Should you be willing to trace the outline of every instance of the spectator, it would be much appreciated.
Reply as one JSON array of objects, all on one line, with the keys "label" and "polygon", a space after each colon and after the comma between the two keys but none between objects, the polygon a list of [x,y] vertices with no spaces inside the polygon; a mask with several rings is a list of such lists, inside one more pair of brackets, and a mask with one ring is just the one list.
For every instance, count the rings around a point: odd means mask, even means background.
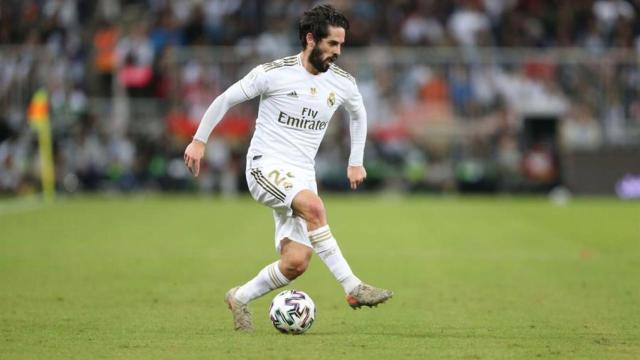
[{"label": "spectator", "polygon": [[113,77],[116,66],[116,46],[119,33],[116,26],[115,26],[107,20],[100,20],[97,30],[93,37],[94,53],[94,65],[98,80],[98,95],[106,97],[112,96],[113,92]]},{"label": "spectator", "polygon": [[562,138],[565,148],[571,150],[593,150],[600,146],[602,142],[602,131],[600,127],[587,106],[583,105],[577,104],[572,109],[564,120],[562,128]]},{"label": "spectator", "polygon": [[629,21],[635,19],[635,12],[633,6],[624,0],[596,0],[593,5],[593,12],[602,28],[606,34],[610,34],[613,30],[617,22],[621,19]]},{"label": "spectator", "polygon": [[152,66],[153,58],[154,54],[152,45],[147,35],[146,26],[144,23],[135,23],[132,28],[118,43],[116,50],[119,70],[118,77],[120,84],[126,88],[130,96],[138,97],[141,96],[148,96],[153,75]]},{"label": "spectator", "polygon": [[477,0],[466,0],[457,8],[448,20],[448,30],[455,43],[464,47],[475,47],[479,45],[486,45],[491,43],[490,38],[490,21],[487,15],[481,11],[481,3]]},{"label": "spectator", "polygon": [[436,18],[431,17],[431,12],[418,8],[413,12],[408,14],[402,25],[401,31],[403,42],[408,45],[434,45],[436,46],[445,44],[445,33],[443,27]]},{"label": "spectator", "polygon": [[[521,115],[541,111],[563,117],[562,140],[568,151],[594,150],[606,143],[624,147],[637,143],[640,126],[640,75],[635,57],[627,52],[633,48],[640,54],[638,1],[618,0],[569,1],[512,0],[400,1],[361,0],[335,2],[353,19],[346,46],[370,45],[359,59],[341,58],[340,63],[347,71],[360,73],[358,85],[370,112],[371,146],[378,175],[390,166],[405,172],[418,188],[421,180],[428,189],[452,189],[454,182],[454,168],[468,180],[487,178],[495,165],[500,176],[516,180],[525,172],[529,180],[552,178],[557,166],[543,143],[523,155],[517,142]],[[34,148],[23,110],[37,85],[48,87],[60,180],[77,180],[81,188],[148,186],[175,188],[188,186],[177,150],[190,137],[203,112],[222,86],[257,63],[289,54],[299,43],[286,35],[300,13],[310,7],[312,0],[206,0],[132,0],[122,1],[46,0],[0,1],[0,126],[17,134],[0,138],[0,172],[7,175],[0,191],[18,192],[32,185]],[[252,128],[253,107],[237,108],[223,124],[212,151],[222,156],[204,170],[202,190],[234,193],[242,160],[237,156]],[[337,147],[323,147],[325,163],[331,165],[332,151],[339,151],[347,130],[341,128],[333,140]],[[515,48],[514,52],[497,50],[487,57],[476,48],[492,45]],[[494,121],[508,111],[511,124],[504,130]],[[580,52],[556,52],[558,46],[581,47],[593,56]],[[216,53],[194,45],[232,45]],[[520,47],[535,47],[535,59],[518,51]],[[120,96],[121,87],[111,85],[122,85],[135,100]],[[432,46],[454,46],[442,52],[424,48]],[[410,51],[393,51],[396,45],[410,45]],[[516,183],[499,183],[505,188],[516,189]],[[404,141],[422,144],[410,147],[400,146]],[[479,137],[470,144],[468,134]],[[434,142],[443,149],[433,152]]]}]

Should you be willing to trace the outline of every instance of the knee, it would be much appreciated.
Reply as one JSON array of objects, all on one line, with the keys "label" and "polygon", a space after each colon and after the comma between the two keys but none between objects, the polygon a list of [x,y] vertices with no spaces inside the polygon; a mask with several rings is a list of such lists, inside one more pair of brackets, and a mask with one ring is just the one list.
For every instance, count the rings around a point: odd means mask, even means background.
[{"label": "knee", "polygon": [[298,255],[289,256],[285,259],[283,259],[284,274],[290,281],[300,276],[305,272],[309,265],[310,260],[310,256],[306,254],[296,254]]},{"label": "knee", "polygon": [[309,204],[305,215],[305,219],[309,225],[315,228],[326,225],[326,212],[323,204],[321,200],[317,199]]},{"label": "knee", "polygon": [[309,190],[304,190],[295,196],[292,202],[292,207],[295,214],[301,216],[307,223],[309,231],[325,225],[327,221],[325,208],[323,202],[316,194]]}]

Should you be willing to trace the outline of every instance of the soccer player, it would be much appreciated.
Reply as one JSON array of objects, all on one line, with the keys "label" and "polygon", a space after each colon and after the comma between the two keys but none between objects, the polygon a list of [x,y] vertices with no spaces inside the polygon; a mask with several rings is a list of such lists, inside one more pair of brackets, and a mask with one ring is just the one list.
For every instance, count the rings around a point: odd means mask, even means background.
[{"label": "soccer player", "polygon": [[356,189],[366,178],[363,155],[367,130],[366,113],[360,93],[352,76],[334,64],[341,51],[350,22],[331,5],[319,5],[304,13],[299,23],[299,36],[303,50],[298,54],[257,66],[213,101],[205,113],[192,142],[187,147],[184,154],[185,163],[192,173],[197,177],[207,140],[213,129],[229,108],[237,104],[261,96],[254,134],[247,155],[246,176],[251,195],[258,202],[272,208],[275,222],[275,246],[280,255],[279,260],[266,266],[252,279],[243,285],[230,289],[224,298],[233,315],[235,329],[245,331],[254,329],[247,303],[273,290],[285,286],[304,273],[314,250],[344,288],[348,304],[354,309],[364,306],[374,306],[391,298],[393,292],[364,284],[352,271],[344,257],[328,225],[325,207],[317,192],[314,164],[316,153],[332,116],[339,106],[344,106],[350,116],[351,151],[347,169],[347,175],[351,189]]}]

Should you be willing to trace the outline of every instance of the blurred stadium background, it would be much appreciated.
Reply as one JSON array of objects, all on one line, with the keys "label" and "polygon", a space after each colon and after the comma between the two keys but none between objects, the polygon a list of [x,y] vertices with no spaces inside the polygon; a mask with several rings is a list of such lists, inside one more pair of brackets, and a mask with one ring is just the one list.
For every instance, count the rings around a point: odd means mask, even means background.
[{"label": "blurred stadium background", "polygon": [[[565,189],[578,194],[616,194],[625,197],[640,197],[640,12],[639,0],[460,0],[456,1],[410,0],[383,1],[361,0],[331,2],[346,13],[352,24],[340,65],[356,76],[368,110],[370,135],[365,158],[369,176],[366,189],[417,192],[493,192],[526,193]],[[4,198],[40,192],[38,137],[28,121],[27,109],[37,89],[47,90],[57,192],[196,191],[231,195],[244,191],[244,156],[252,131],[258,101],[243,104],[231,110],[211,138],[203,174],[192,180],[182,162],[182,153],[208,105],[217,95],[259,63],[299,52],[296,19],[314,1],[197,0],[3,0],[0,4],[0,193]],[[321,189],[340,191],[347,189],[344,170],[349,144],[346,116],[337,114],[316,160]]]},{"label": "blurred stadium background", "polygon": [[[252,0],[0,0],[0,358],[132,358],[316,359],[543,358],[640,359],[640,259],[640,213],[637,201],[621,201],[616,197],[640,199],[640,0],[374,0],[330,1],[348,15],[352,26],[339,65],[356,76],[370,118],[365,160],[369,176],[363,196],[347,196],[345,168],[349,151],[348,121],[344,113],[336,113],[317,158],[317,175],[332,227],[348,260],[360,278],[396,291],[394,299],[379,308],[354,312],[346,306],[341,289],[319,261],[291,285],[312,295],[318,308],[318,319],[307,337],[285,337],[274,331],[266,315],[273,293],[252,302],[257,333],[233,337],[230,316],[221,298],[229,288],[254,276],[260,265],[274,261],[271,213],[244,194],[244,155],[253,129],[257,100],[233,108],[212,134],[200,178],[192,178],[181,157],[206,108],[216,96],[257,64],[299,52],[295,21],[314,1]],[[40,202],[42,166],[50,154],[59,202]],[[37,144],[47,140],[45,123],[51,126],[51,154]],[[483,193],[487,196],[432,196],[423,194]]]}]

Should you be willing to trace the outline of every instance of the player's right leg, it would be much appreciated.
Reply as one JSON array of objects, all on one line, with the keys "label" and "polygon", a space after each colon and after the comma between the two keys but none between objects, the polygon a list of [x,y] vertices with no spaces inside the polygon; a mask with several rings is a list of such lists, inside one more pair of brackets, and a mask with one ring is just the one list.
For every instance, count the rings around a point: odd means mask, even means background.
[{"label": "player's right leg", "polygon": [[347,301],[352,308],[356,309],[362,306],[375,306],[386,301],[394,295],[392,291],[371,286],[364,283],[354,275],[342,253],[327,223],[326,213],[323,202],[318,195],[308,189],[297,194],[292,202],[292,207],[295,213],[306,220],[309,239],[315,251],[345,290]]},{"label": "player's right leg", "polygon": [[273,290],[283,287],[305,272],[308,266],[312,253],[311,248],[285,238],[281,242],[280,246],[281,252],[280,260],[268,265],[264,268],[252,279],[243,285],[229,290],[225,297],[225,301],[232,312],[234,320],[234,326],[236,330],[245,331],[249,331],[253,329],[253,325],[250,312],[248,307],[248,303],[264,295]]},{"label": "player's right leg", "polygon": [[232,313],[234,322],[234,329],[242,331],[249,331],[253,330],[253,324],[251,314],[248,306],[249,302],[273,290],[287,285],[290,281],[280,270],[280,260],[266,266],[260,270],[256,276],[243,285],[235,287],[229,290],[225,296],[225,301]]}]

